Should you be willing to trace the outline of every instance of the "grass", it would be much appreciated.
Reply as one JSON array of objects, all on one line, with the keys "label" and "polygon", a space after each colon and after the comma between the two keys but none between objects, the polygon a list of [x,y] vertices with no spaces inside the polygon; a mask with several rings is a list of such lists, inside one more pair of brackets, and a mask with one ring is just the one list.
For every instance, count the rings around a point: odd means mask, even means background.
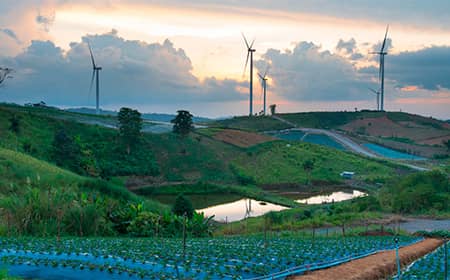
[{"label": "grass", "polygon": [[[289,146],[285,141],[274,141],[276,142],[265,143],[249,149],[243,154],[232,162],[235,168],[253,178],[258,185],[265,184],[275,184],[294,183],[303,184],[310,180],[315,181],[326,181],[338,183],[342,183],[342,179],[339,174],[344,171],[352,171],[356,173],[356,178],[360,180],[374,181],[383,179],[395,175],[395,169],[391,166],[352,154],[308,143],[289,142]],[[303,163],[307,160],[314,160],[314,167],[311,173],[311,179],[303,167]]]},{"label": "grass", "polygon": [[241,117],[236,117],[229,119],[221,120],[209,125],[213,127],[218,127],[235,129],[251,131],[255,132],[277,130],[290,128],[292,127],[284,123],[269,116],[260,116],[256,117],[240,116]]}]

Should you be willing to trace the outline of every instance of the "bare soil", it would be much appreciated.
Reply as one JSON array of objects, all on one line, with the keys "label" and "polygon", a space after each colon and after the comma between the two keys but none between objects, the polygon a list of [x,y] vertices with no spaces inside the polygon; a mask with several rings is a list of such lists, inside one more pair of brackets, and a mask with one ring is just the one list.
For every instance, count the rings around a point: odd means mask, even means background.
[{"label": "bare soil", "polygon": [[[361,133],[372,136],[381,137],[391,137],[406,138],[418,143],[425,143],[429,139],[445,137],[450,135],[450,130],[445,126],[440,129],[430,126],[421,125],[411,122],[394,122],[386,117],[380,117],[378,118],[370,118],[354,120],[340,127],[342,129],[348,132],[357,133]],[[443,144],[441,142],[435,144]]]},{"label": "bare soil", "polygon": [[216,133],[213,138],[220,141],[240,147],[245,148],[258,144],[266,142],[275,140],[275,138],[265,135],[254,133],[244,131],[228,129],[224,129]]},{"label": "bare soil", "polygon": [[[385,279],[392,275],[396,272],[396,263],[395,250],[391,250],[389,251],[383,252],[343,264],[335,267],[311,272],[305,275],[289,277],[290,280],[334,280],[338,279],[353,280],[368,280]],[[443,241],[438,239],[426,239],[420,242],[400,249],[399,252],[402,266],[406,265],[434,250],[438,247],[443,244]]]}]

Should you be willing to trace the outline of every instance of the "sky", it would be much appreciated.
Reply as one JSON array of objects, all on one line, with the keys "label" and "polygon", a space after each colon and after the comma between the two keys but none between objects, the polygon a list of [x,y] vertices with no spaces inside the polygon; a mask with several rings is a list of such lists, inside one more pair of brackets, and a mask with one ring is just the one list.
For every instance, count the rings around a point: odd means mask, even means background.
[{"label": "sky", "polygon": [[89,90],[92,72],[88,43],[92,46],[96,62],[100,67],[100,108],[116,110],[124,106],[135,108],[143,112],[173,113],[180,109],[190,110],[194,115],[217,117],[249,114],[249,71],[244,72],[246,49],[241,33],[245,34],[249,41],[254,40],[254,113],[262,110],[262,86],[256,74],[267,71],[268,83],[267,104],[276,104],[278,112],[326,111],[376,109],[376,96],[368,88],[379,90],[378,57],[370,52],[378,51],[388,24],[387,55],[385,59],[385,109],[389,111],[402,111],[450,120],[450,0],[423,1],[417,0],[380,1],[357,0],[279,0],[275,1],[263,0],[195,0],[1,0],[0,5],[0,67],[14,68],[13,79],[8,79],[0,88],[0,102],[26,103],[44,101],[48,104],[63,107],[95,107],[95,92]]}]

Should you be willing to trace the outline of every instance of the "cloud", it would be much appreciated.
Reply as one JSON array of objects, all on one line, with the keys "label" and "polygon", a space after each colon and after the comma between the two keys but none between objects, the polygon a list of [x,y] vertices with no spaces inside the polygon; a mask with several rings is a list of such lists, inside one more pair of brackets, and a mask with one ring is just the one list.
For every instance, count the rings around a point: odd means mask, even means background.
[{"label": "cloud", "polygon": [[386,57],[385,68],[386,76],[390,79],[395,80],[398,86],[403,88],[409,86],[417,86],[424,89],[431,90],[438,90],[442,88],[450,89],[450,46],[434,46],[416,51],[404,52],[394,55],[389,55]]},{"label": "cloud", "polygon": [[[290,50],[282,51],[274,49],[270,49],[262,56],[262,60],[257,62],[258,69],[262,70],[266,64],[270,64],[270,70],[269,75],[271,79],[271,83],[272,90],[284,98],[291,100],[320,101],[353,100],[367,100],[373,97],[368,94],[367,87],[372,87],[374,86],[367,74],[359,72],[351,62],[342,56],[323,50],[318,46],[312,43],[306,42],[299,42],[292,51]],[[355,49],[350,45],[350,49]]]},{"label": "cloud", "polygon": [[356,41],[354,38],[349,39],[351,40],[345,41],[342,39],[339,40],[335,48],[337,52],[345,56],[351,60],[359,60],[365,57],[359,52]]},{"label": "cloud", "polygon": [[20,44],[20,41],[14,31],[10,29],[6,28],[0,28],[0,32],[4,33],[6,35],[12,39],[19,44]]},{"label": "cloud", "polygon": [[102,105],[113,104],[127,104],[178,103],[234,101],[244,100],[246,96],[238,92],[239,82],[232,80],[221,80],[211,77],[201,81],[192,74],[192,63],[182,48],[175,48],[171,41],[166,40],[162,43],[150,43],[129,40],[119,37],[116,29],[108,33],[84,36],[81,41],[71,43],[68,51],[63,50],[50,41],[33,40],[29,47],[17,56],[3,59],[3,63],[10,65],[17,71],[14,83],[10,83],[8,87],[9,96],[15,100],[23,102],[43,100],[50,104],[71,106],[78,105],[93,105],[94,100],[93,92],[90,97],[88,93],[92,70],[87,42],[91,43],[97,65],[103,67],[100,75],[101,101]]}]

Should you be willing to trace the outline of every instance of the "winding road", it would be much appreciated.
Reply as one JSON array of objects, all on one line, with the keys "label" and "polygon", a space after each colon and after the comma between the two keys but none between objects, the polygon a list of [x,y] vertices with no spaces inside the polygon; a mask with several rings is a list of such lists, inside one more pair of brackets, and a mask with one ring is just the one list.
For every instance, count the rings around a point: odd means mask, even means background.
[{"label": "winding road", "polygon": [[[330,130],[311,128],[303,128],[299,127],[294,123],[275,115],[271,117],[279,121],[287,124],[295,128],[289,130],[296,130],[311,134],[321,134],[326,135],[331,138],[332,138],[346,147],[351,151],[367,157],[376,158],[387,159],[364,148],[360,145],[349,138],[345,136],[334,131]],[[418,166],[412,164],[396,161],[396,163],[410,168],[419,171],[428,171],[429,169]]]}]

